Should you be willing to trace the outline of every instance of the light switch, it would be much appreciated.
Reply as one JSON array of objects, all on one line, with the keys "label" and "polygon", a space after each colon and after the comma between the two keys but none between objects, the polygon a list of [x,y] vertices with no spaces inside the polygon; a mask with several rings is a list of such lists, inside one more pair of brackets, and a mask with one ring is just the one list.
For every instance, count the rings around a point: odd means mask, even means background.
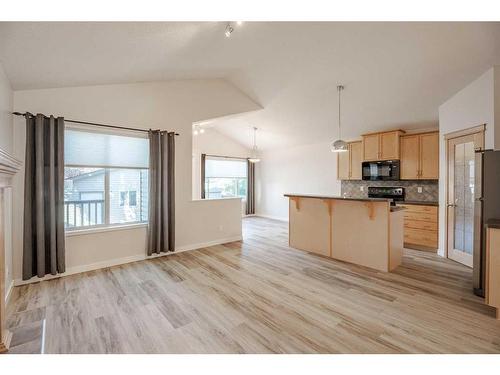
[{"label": "light switch", "polygon": [[422,191],[422,187],[418,186],[420,187],[417,187],[417,191],[418,193],[422,193],[423,189]]}]

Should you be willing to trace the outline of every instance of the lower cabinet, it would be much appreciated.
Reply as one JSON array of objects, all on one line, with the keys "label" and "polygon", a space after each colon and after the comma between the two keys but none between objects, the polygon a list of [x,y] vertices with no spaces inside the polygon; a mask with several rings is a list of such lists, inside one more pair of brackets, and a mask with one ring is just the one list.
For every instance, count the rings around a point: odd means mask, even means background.
[{"label": "lower cabinet", "polygon": [[500,320],[500,228],[487,228],[486,251],[486,280],[485,287],[486,285],[485,296],[485,303],[496,308],[496,318]]},{"label": "lower cabinet", "polygon": [[435,251],[438,247],[438,206],[433,206],[406,204],[402,204],[398,206],[401,206],[407,209],[404,212],[404,239],[405,247],[423,250]]}]

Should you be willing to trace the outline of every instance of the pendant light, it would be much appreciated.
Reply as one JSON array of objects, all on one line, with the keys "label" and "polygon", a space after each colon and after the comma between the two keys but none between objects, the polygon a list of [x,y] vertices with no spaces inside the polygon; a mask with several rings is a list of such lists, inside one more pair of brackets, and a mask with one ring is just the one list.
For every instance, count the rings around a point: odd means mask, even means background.
[{"label": "pendant light", "polygon": [[253,127],[254,133],[254,143],[252,151],[251,156],[248,160],[252,163],[256,163],[260,162],[260,159],[256,142],[256,137],[257,127]]},{"label": "pendant light", "polygon": [[341,139],[341,92],[344,88],[344,86],[340,85],[337,86],[338,96],[338,119],[339,135],[339,139],[333,142],[331,146],[331,151],[334,152],[343,152],[348,151],[348,145],[345,141]]}]

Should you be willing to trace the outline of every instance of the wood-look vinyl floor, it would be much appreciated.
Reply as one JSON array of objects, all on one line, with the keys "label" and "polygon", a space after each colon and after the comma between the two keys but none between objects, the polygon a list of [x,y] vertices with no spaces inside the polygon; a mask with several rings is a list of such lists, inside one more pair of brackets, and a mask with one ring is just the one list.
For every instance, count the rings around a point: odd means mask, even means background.
[{"label": "wood-look vinyl floor", "polygon": [[80,274],[15,288],[8,309],[8,325],[13,333],[11,353],[390,353],[500,353],[500,322],[494,318],[494,311],[471,293],[471,270],[459,264],[430,253],[405,250],[403,264],[393,274],[376,271],[288,248],[288,227],[286,223],[255,217],[244,219],[244,241],[212,247]]}]

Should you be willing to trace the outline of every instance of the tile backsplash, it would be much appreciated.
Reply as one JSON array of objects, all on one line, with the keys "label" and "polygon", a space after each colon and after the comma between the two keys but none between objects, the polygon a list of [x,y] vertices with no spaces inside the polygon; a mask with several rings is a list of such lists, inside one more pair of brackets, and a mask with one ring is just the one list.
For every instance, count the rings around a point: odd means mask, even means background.
[{"label": "tile backsplash", "polygon": [[[405,200],[432,202],[437,202],[439,198],[439,188],[437,180],[411,180],[389,181],[374,181],[352,180],[343,180],[341,183],[341,192],[342,196],[357,198],[366,198],[368,193],[368,186],[384,186],[405,187]],[[422,193],[417,192],[420,186],[422,189]],[[361,191],[361,187],[363,187],[363,191]]]}]

